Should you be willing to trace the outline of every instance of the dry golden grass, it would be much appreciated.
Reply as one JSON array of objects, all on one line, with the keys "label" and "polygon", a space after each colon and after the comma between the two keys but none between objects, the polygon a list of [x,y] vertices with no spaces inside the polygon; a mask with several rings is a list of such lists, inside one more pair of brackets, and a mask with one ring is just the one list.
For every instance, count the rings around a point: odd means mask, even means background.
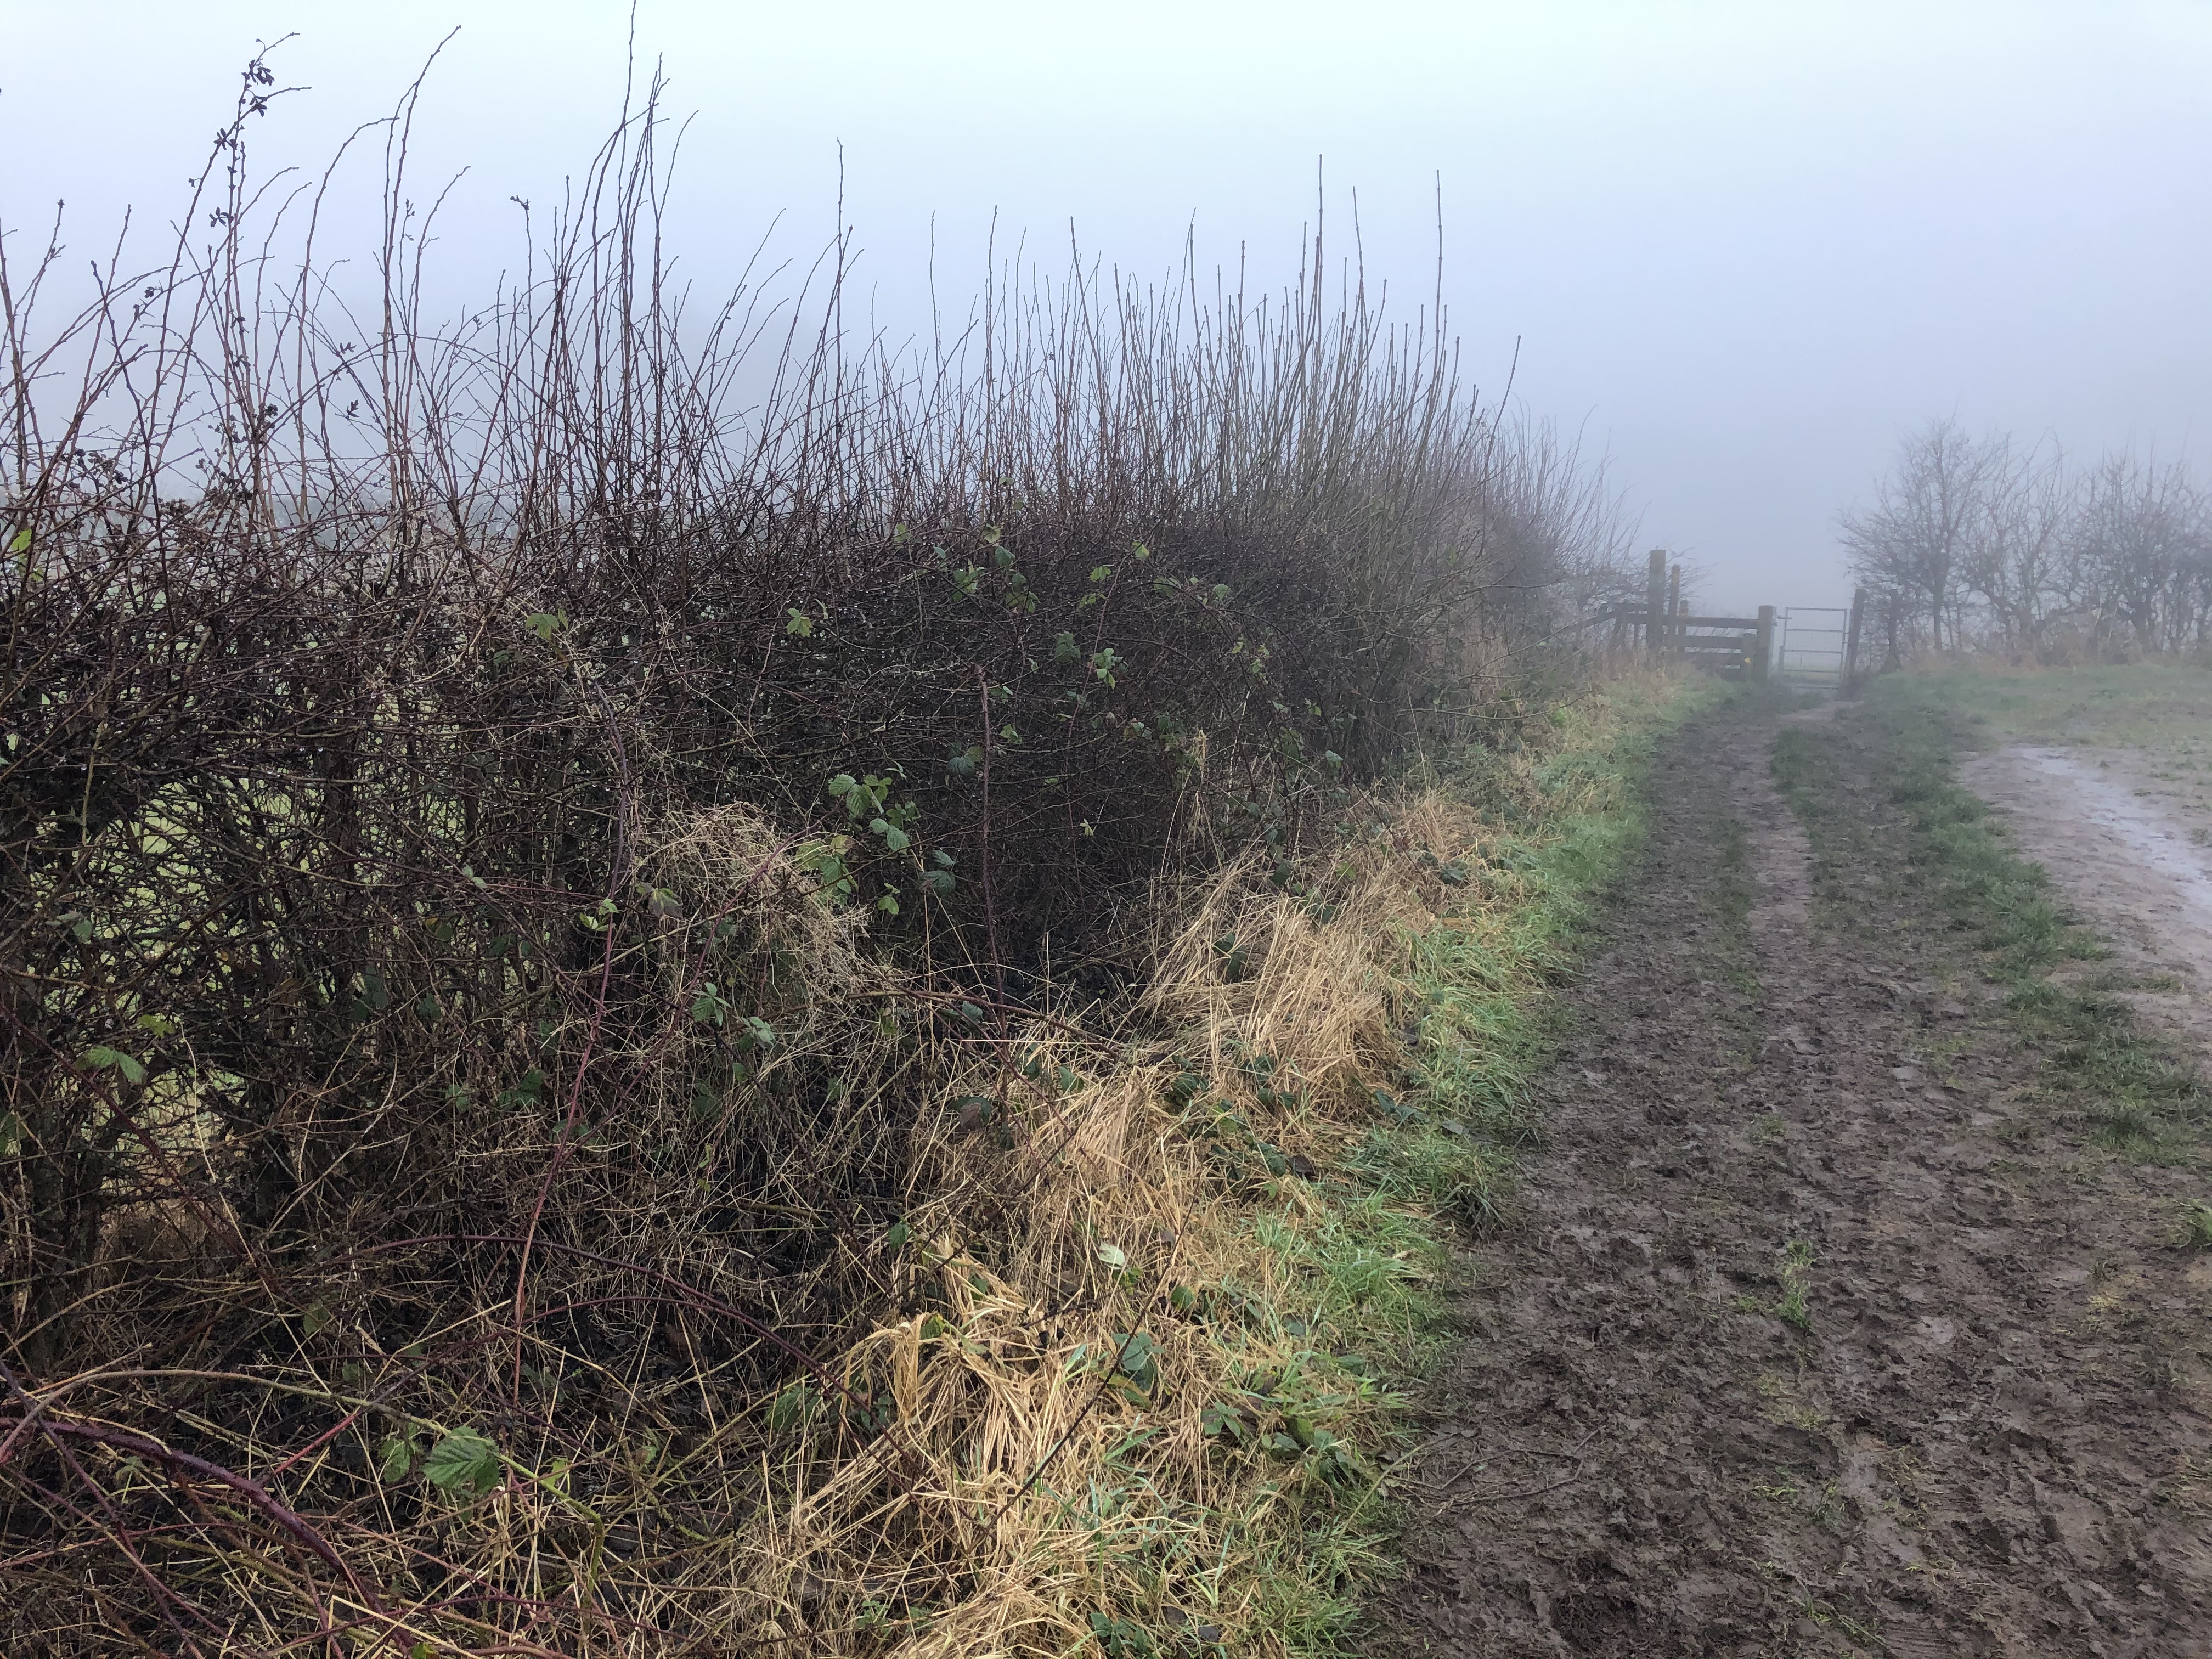
[{"label": "dry golden grass", "polygon": [[[1374,1092],[1407,1065],[1406,1018],[1425,952],[1478,975],[1490,994],[1532,996],[1553,963],[1528,929],[1528,854],[1571,823],[1620,813],[1618,774],[1547,781],[1560,757],[1609,750],[1634,722],[1640,686],[1588,705],[1551,744],[1497,759],[1480,802],[1442,781],[1354,813],[1364,824],[1292,894],[1245,865],[1224,872],[1186,905],[1164,941],[1143,1023],[1182,1034],[1170,1051],[1136,1052],[1038,1029],[1015,1039],[1043,1081],[1018,1075],[1003,1168],[979,1176],[956,1117],[930,1146],[915,1188],[942,1195],[916,1208],[902,1264],[909,1314],[874,1331],[847,1357],[847,1385],[891,1401],[896,1419],[866,1453],[790,1471],[787,1501],[747,1532],[742,1596],[722,1604],[760,1638],[786,1638],[809,1652],[871,1651],[904,1656],[1057,1654],[1096,1643],[1109,1652],[1201,1650],[1212,1638],[1240,1653],[1280,1654],[1322,1646],[1346,1620],[1346,1595],[1380,1559],[1383,1516],[1376,1498],[1401,1398],[1373,1373],[1408,1361],[1439,1231],[1417,1200],[1378,1198],[1337,1176],[1374,1130]],[[1240,1413],[1249,1444],[1208,1426],[1224,1405]],[[1115,1367],[1133,1333],[1149,1340],[1149,1366]],[[1050,1086],[1060,1066],[1087,1076],[1070,1095]],[[1250,1133],[1209,1135],[1225,1113]],[[1246,1172],[1224,1177],[1224,1150]]]},{"label": "dry golden grass", "polygon": [[[735,1278],[684,1214],[641,1208],[655,1261],[684,1267],[696,1290],[665,1298],[635,1353],[593,1358],[561,1346],[541,1324],[517,1362],[497,1273],[473,1305],[441,1291],[416,1352],[483,1352],[483,1376],[412,1370],[404,1352],[336,1363],[312,1344],[234,1381],[356,1413],[346,1429],[374,1468],[399,1437],[416,1449],[369,1478],[370,1498],[314,1516],[359,1583],[313,1583],[280,1543],[221,1558],[242,1623],[207,1650],[280,1646],[334,1620],[415,1655],[763,1653],[933,1656],[1323,1653],[1336,1646],[1389,1553],[1389,1471],[1435,1313],[1451,1226],[1495,1212],[1517,1080],[1534,1060],[1527,1010],[1559,962],[1559,938],[1633,835],[1625,766],[1668,696],[1638,681],[1586,699],[1506,752],[1485,751],[1346,809],[1346,832],[1287,882],[1248,861],[1163,902],[1154,975],[1117,1030],[978,1026],[958,1039],[887,1015],[902,988],[854,922],[806,899],[787,842],[742,810],[658,830],[646,864],[656,888],[730,896],[723,909],[669,906],[666,963],[703,960],[685,930],[741,926],[794,986],[775,1043],[751,1057],[763,1087],[799,1054],[839,1054],[856,1090],[929,1087],[942,1107],[902,1140],[902,1219],[811,1269],[862,1316],[837,1362],[763,1400],[744,1389],[708,1316],[735,1303],[782,1311],[792,1274]],[[640,1120],[678,1121],[705,1028],[680,1012],[699,988],[678,974],[659,1048],[671,1080]],[[479,1429],[497,1450],[498,1479],[435,1487],[423,1455]],[[555,1258],[542,1297],[635,1298],[636,1281]],[[244,1467],[281,1491],[337,1452],[320,1441],[303,1467],[249,1430]],[[46,1394],[89,1412],[105,1383],[66,1378]],[[526,1363],[538,1372],[523,1415],[506,1405]]]}]

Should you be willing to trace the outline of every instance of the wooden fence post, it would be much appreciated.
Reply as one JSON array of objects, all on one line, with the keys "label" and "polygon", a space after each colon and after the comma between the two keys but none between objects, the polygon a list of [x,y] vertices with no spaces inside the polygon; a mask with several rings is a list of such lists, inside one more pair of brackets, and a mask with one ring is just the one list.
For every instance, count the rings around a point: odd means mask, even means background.
[{"label": "wooden fence post", "polygon": [[1669,575],[1666,610],[1668,647],[1670,654],[1680,658],[1686,654],[1686,629],[1680,625],[1680,617],[1683,613],[1680,596],[1681,568],[1677,563],[1672,567]]},{"label": "wooden fence post", "polygon": [[1766,684],[1770,678],[1771,655],[1776,611],[1772,605],[1763,605],[1759,608],[1751,676],[1755,683]]},{"label": "wooden fence post", "polygon": [[1645,619],[1645,643],[1648,654],[1656,662],[1663,649],[1664,629],[1662,609],[1666,595],[1667,552],[1662,549],[1654,549],[1650,551]]},{"label": "wooden fence post", "polygon": [[1841,688],[1849,696],[1856,684],[1863,622],[1868,598],[1866,588],[1863,586],[1856,588],[1848,621]]}]

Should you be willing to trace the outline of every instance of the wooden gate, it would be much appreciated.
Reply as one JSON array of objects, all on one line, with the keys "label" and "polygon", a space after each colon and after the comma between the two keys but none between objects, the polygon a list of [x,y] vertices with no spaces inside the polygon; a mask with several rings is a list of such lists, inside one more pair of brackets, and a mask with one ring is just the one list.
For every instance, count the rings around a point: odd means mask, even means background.
[{"label": "wooden gate", "polygon": [[1865,589],[1858,590],[1850,608],[1759,606],[1754,617],[1697,616],[1685,611],[1680,596],[1680,568],[1669,565],[1664,550],[1651,551],[1647,601],[1643,606],[1615,605],[1596,614],[1594,623],[1610,626],[1610,644],[1615,650],[1638,643],[1655,659],[1680,661],[1731,678],[1765,683],[1771,678],[1849,691],[1866,667],[1860,659],[1862,623],[1869,603]]},{"label": "wooden gate", "polygon": [[1687,613],[1681,602],[1680,568],[1669,568],[1663,549],[1651,552],[1649,595],[1644,606],[1613,606],[1593,620],[1611,625],[1612,642],[1618,647],[1636,640],[1653,659],[1680,661],[1729,678],[1765,682],[1772,660],[1777,614],[1773,606],[1761,606],[1754,617],[1704,616]]}]

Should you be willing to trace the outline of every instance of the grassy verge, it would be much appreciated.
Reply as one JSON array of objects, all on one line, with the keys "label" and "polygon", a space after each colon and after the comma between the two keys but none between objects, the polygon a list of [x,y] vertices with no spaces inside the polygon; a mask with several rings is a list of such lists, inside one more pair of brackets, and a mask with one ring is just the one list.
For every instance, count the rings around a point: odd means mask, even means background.
[{"label": "grassy verge", "polygon": [[[854,1560],[822,1511],[781,1553],[823,1579],[881,1585],[856,1612],[872,1652],[1300,1655],[1338,1652],[1357,1624],[1361,1591],[1389,1571],[1395,1522],[1386,1471],[1408,1435],[1407,1390],[1437,1346],[1454,1233],[1494,1218],[1507,1199],[1514,1147],[1529,1133],[1523,1097],[1545,1051],[1546,995],[1594,906],[1643,838],[1642,772],[1664,729],[1721,688],[1620,686],[1559,714],[1538,744],[1460,754],[1366,817],[1299,891],[1224,882],[1165,950],[1153,1006],[1187,1034],[1175,1052],[1118,1068],[1092,1086],[1070,1151],[1028,1195],[1024,1240],[993,1269],[955,1227],[908,1258],[931,1310],[878,1333],[909,1446],[925,1454],[942,1488],[904,1500],[919,1534],[959,1536],[963,1570],[929,1595],[927,1563]],[[1095,1306],[1041,1345],[1034,1338],[1044,1265],[1080,1254]],[[1033,1468],[1035,1480],[1009,1498],[1007,1476]],[[876,1386],[864,1352],[854,1384]]]},{"label": "grassy verge", "polygon": [[[1528,1085],[1548,1053],[1549,986],[1566,966],[1593,910],[1627,866],[1645,836],[1643,781],[1656,744],[1680,719],[1727,696],[1724,687],[1674,685],[1655,700],[1649,686],[1622,686],[1555,716],[1551,742],[1512,757],[1472,750],[1442,764],[1383,831],[1402,854],[1422,911],[1405,919],[1396,975],[1405,1062],[1392,1088],[1374,1089],[1375,1114],[1346,1139],[1344,1190],[1306,1224],[1285,1212],[1255,1218],[1261,1237],[1339,1291],[1321,1302],[1334,1339],[1365,1346],[1371,1367],[1407,1380],[1425,1370],[1443,1333],[1442,1285],[1456,1226],[1484,1227],[1498,1220],[1510,1193],[1513,1152],[1534,1131],[1525,1111]],[[1305,1516],[1289,1548],[1310,1587],[1304,1618],[1244,1632],[1254,1650],[1332,1651],[1356,1619],[1357,1593],[1387,1570],[1393,1517],[1376,1477],[1337,1510]],[[1378,1395],[1362,1419],[1340,1424],[1374,1472],[1406,1439],[1405,1394]],[[1404,1282],[1387,1303],[1343,1292],[1370,1273],[1375,1249],[1409,1264]]]},{"label": "grassy verge", "polygon": [[[1909,841],[1905,878],[1919,884],[1952,928],[1966,936],[1984,978],[2003,989],[2003,1006],[2022,1040],[2041,1056],[2047,1088],[2067,1107],[2087,1114],[2100,1141],[2133,1155],[2182,1156],[2197,1139],[2208,1097],[2193,1066],[2166,1043],[2141,1029],[2112,975],[2083,968],[2109,957],[2106,945],[2070,913],[2044,869],[2019,855],[2000,817],[1956,780],[1955,755],[1975,742],[1973,701],[1959,696],[1960,675],[1886,678],[1834,728],[1785,727],[1775,747],[1774,773],[1828,863],[1868,851],[1842,843],[1878,833],[1842,794],[1862,773],[1902,817]],[[1854,766],[1844,750],[1856,740],[1864,744],[1865,759]]]}]

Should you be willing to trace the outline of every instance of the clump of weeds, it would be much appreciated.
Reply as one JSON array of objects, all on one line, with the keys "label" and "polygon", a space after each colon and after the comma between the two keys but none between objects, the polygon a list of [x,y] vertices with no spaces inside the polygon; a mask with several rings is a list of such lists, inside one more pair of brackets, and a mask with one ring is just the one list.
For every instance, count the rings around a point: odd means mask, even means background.
[{"label": "clump of weeds", "polygon": [[1784,1250],[1780,1269],[1783,1294],[1774,1310],[1778,1317],[1798,1329],[1809,1332],[1812,1324],[1808,1303],[1811,1269],[1815,1259],[1809,1244],[1799,1239],[1790,1243]]},{"label": "clump of weeds", "polygon": [[2196,1201],[2189,1206],[2184,1218],[2184,1242],[2186,1248],[2201,1250],[2212,1249],[2212,1203]]}]

